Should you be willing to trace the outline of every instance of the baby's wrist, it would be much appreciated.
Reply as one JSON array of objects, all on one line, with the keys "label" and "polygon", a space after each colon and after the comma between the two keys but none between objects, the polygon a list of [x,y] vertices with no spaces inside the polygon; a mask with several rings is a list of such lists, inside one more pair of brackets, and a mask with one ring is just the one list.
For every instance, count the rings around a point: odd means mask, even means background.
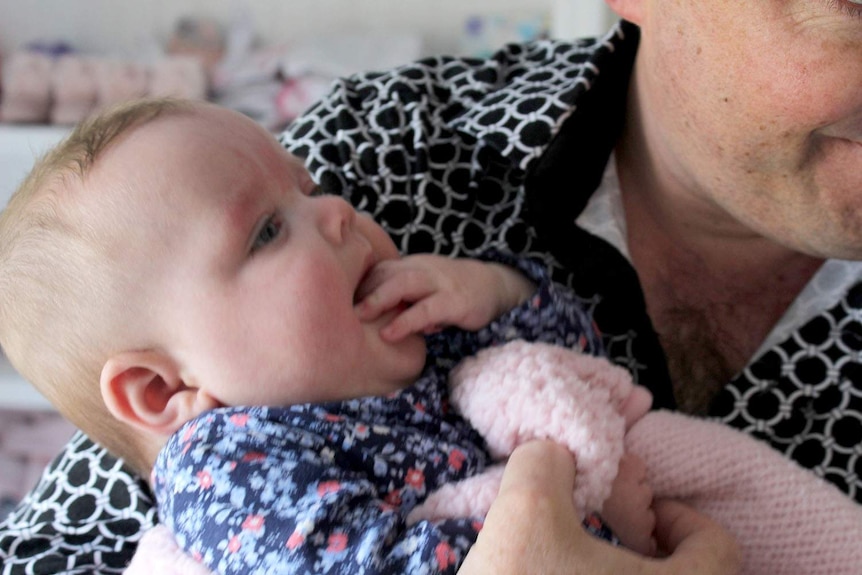
[{"label": "baby's wrist", "polygon": [[499,313],[504,313],[521,305],[536,292],[538,286],[528,277],[516,269],[504,264],[493,262],[486,264],[491,268],[497,277]]}]

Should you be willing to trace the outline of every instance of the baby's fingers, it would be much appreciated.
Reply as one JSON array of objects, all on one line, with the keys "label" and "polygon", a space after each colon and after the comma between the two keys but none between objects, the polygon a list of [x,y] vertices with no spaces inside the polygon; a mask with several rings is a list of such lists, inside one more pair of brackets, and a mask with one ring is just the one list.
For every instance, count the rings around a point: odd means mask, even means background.
[{"label": "baby's fingers", "polygon": [[434,289],[422,272],[415,270],[404,270],[390,271],[382,270],[377,274],[375,270],[365,283],[368,287],[360,288],[358,295],[362,297],[357,306],[357,309],[360,319],[367,321],[375,318],[387,311],[395,308],[404,303],[410,303],[428,296]]},{"label": "baby's fingers", "polygon": [[418,333],[427,334],[436,332],[444,325],[448,323],[445,319],[449,301],[438,293],[436,293],[428,297],[421,299],[394,317],[392,321],[381,330],[381,336],[385,339],[391,341],[397,341],[411,334]]}]

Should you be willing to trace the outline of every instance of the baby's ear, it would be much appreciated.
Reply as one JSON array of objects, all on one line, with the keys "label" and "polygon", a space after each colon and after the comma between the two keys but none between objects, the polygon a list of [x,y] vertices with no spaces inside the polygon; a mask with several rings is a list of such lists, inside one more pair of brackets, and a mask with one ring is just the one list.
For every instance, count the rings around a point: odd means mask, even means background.
[{"label": "baby's ear", "polygon": [[181,425],[205,411],[218,407],[219,403],[202,389],[190,386],[182,379],[179,367],[174,360],[165,354],[154,351],[131,351],[120,353],[110,358],[103,367],[100,380],[101,395],[108,409],[117,419],[144,431],[167,435],[177,430]]}]

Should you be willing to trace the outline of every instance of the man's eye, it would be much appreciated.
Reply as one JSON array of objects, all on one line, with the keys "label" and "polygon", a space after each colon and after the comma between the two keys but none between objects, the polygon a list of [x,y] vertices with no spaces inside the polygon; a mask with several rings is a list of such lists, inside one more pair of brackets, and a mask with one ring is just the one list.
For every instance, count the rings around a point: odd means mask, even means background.
[{"label": "man's eye", "polygon": [[265,222],[258,232],[251,248],[252,253],[262,248],[276,239],[281,231],[282,223],[274,216],[270,216]]}]

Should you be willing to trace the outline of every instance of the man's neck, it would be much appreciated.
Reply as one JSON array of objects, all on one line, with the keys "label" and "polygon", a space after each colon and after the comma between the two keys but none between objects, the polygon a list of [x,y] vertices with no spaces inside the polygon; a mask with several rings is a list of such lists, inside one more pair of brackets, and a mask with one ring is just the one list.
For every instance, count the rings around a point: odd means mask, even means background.
[{"label": "man's neck", "polygon": [[625,212],[629,253],[641,281],[649,312],[667,355],[679,402],[685,411],[704,412],[714,394],[747,363],[792,302],[824,261],[785,248],[747,228],[710,201],[707,195],[693,191],[664,174],[635,134],[628,133],[616,152],[617,166]]}]

